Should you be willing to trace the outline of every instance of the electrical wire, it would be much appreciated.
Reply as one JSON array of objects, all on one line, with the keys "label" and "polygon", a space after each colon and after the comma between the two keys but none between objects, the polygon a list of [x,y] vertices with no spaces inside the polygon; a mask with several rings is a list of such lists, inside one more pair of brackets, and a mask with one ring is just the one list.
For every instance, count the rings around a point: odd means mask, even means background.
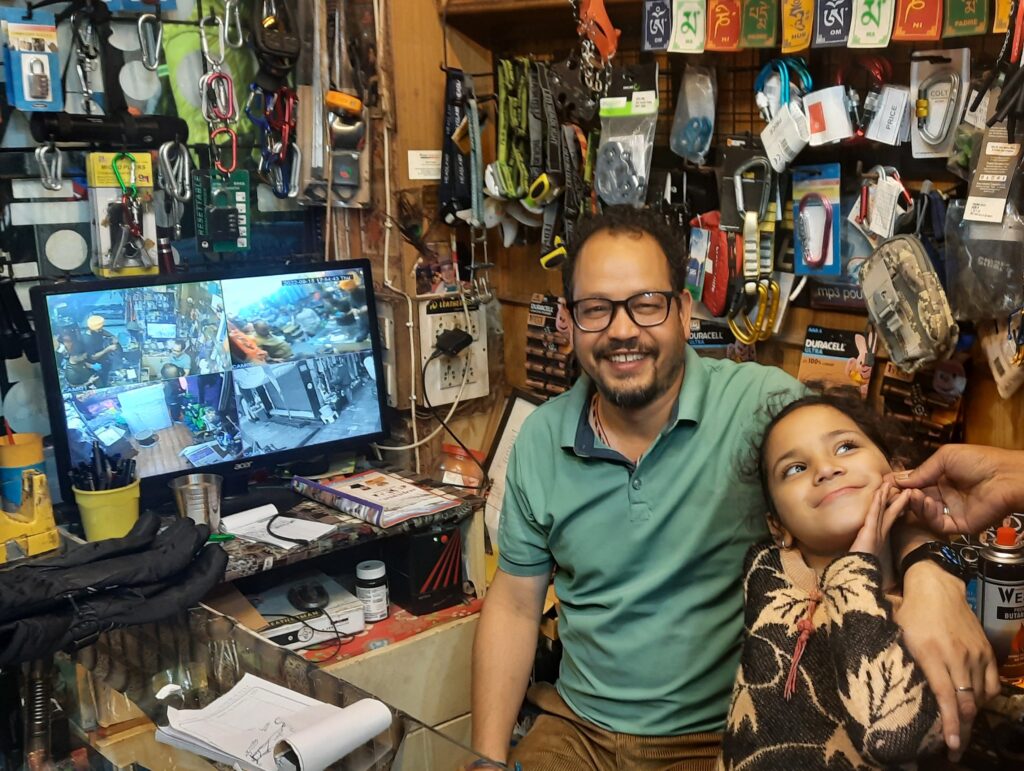
[{"label": "electrical wire", "polygon": [[[475,489],[487,489],[490,485],[490,478],[487,471],[474,454],[453,431],[444,419],[439,416],[430,402],[425,385],[425,373],[431,362],[440,357],[440,351],[435,350],[425,363],[420,373],[423,384],[423,395],[425,404],[429,410],[440,423],[440,427],[447,431],[447,432],[465,452],[468,457],[479,467],[483,476],[481,484],[477,486],[461,485],[450,485],[456,487]],[[469,371],[468,361],[464,373]]]},{"label": "electrical wire", "polygon": [[[417,441],[414,429],[414,443],[402,446],[384,445],[379,444],[374,445],[381,450],[400,451],[417,448],[430,441],[445,429],[445,423],[451,419],[459,404],[466,385],[468,381],[469,369],[468,364],[463,371],[463,376],[457,393],[445,418],[441,419],[436,413],[431,416],[438,418],[440,425],[427,436]],[[465,318],[469,326],[468,305],[460,284],[459,294],[462,301]],[[414,404],[412,422],[415,427],[415,406]],[[424,388],[424,400],[427,401],[427,396]],[[414,373],[420,369],[416,368]]]},{"label": "electrical wire", "polygon": [[[388,60],[386,49],[387,44],[382,11],[384,0],[373,0],[379,68],[379,89],[383,118],[383,175],[385,191],[385,226],[383,247],[384,275],[383,279],[384,285],[406,300],[408,314],[406,324],[409,338],[410,376],[410,411],[414,413],[416,406],[416,379],[415,374],[418,369],[415,358],[414,307],[412,298],[391,281],[389,264],[391,233],[394,226],[392,212],[390,154],[390,128],[389,124],[390,80],[385,64]],[[410,421],[413,440],[411,445],[400,449],[414,449],[414,471],[420,474],[420,457],[415,414]]]},{"label": "electrical wire", "polygon": [[[327,660],[333,659],[340,651],[342,646],[354,640],[355,635],[340,632],[334,619],[323,609],[317,609],[319,614],[316,618],[325,617],[332,629],[321,629],[313,626],[305,620],[292,614],[274,613],[260,613],[263,618],[285,618],[301,624],[314,632],[323,634],[333,631],[336,637],[334,642],[335,646]],[[317,653],[324,650],[327,645],[331,644],[329,640],[303,648]],[[256,631],[261,634],[270,630],[270,624]]]},{"label": "electrical wire", "polygon": [[265,528],[267,532],[271,537],[301,546],[308,546],[310,541],[302,539],[295,539],[272,531],[271,526],[273,522],[283,515],[281,513],[277,513],[270,518],[265,524]]}]

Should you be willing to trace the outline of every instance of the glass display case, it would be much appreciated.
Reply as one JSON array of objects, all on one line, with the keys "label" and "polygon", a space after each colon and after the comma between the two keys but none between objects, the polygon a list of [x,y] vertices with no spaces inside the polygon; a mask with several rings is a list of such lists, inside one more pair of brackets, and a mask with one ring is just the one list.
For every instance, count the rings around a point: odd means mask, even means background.
[{"label": "glass display case", "polygon": [[[105,632],[96,642],[76,654],[80,714],[76,716],[87,736],[100,739],[90,744],[118,765],[135,761],[153,770],[207,767],[214,763],[155,742],[153,730],[133,732],[125,745],[115,742],[111,721],[148,725],[143,716],[158,724],[166,723],[166,708],[202,708],[232,688],[247,672],[331,705],[345,707],[363,698],[375,696],[323,671],[291,651],[275,646],[227,617],[200,606],[165,622],[141,625]],[[393,719],[389,728],[331,766],[342,771],[393,769],[397,771],[452,771],[481,757],[466,746],[388,704]]]}]

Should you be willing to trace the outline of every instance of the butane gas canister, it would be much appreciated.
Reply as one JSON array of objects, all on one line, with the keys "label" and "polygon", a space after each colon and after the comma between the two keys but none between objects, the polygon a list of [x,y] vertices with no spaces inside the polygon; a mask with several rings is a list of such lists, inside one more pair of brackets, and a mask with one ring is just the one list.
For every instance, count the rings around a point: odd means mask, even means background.
[{"label": "butane gas canister", "polygon": [[980,583],[980,616],[986,634],[993,647],[1001,678],[1008,682],[1024,681],[1024,543],[1013,527],[1004,526],[997,529],[995,539],[981,551],[979,563]]}]

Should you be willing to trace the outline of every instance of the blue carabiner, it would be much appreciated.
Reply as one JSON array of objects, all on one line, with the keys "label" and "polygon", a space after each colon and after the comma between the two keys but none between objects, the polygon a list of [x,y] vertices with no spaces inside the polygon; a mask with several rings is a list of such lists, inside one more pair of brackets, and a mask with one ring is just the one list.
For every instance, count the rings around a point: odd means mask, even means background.
[{"label": "blue carabiner", "polygon": [[[244,110],[245,114],[256,127],[264,134],[269,133],[270,129],[269,123],[266,117],[268,107],[267,96],[267,92],[255,83],[250,83],[250,92]],[[257,101],[257,97],[259,106],[258,114],[254,114],[253,106]]]}]

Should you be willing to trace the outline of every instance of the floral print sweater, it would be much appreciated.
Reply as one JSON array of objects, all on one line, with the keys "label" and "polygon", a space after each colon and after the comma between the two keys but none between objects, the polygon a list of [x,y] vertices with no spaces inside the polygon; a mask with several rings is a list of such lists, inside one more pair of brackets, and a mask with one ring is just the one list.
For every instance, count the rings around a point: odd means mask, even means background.
[{"label": "floral print sweater", "polygon": [[[745,633],[740,669],[733,691],[719,768],[730,771],[774,769],[843,771],[886,768],[914,768],[917,757],[942,747],[937,701],[902,640],[900,629],[892,619],[892,606],[882,592],[880,563],[870,554],[850,553],[834,560],[824,572],[819,583],[796,549],[781,550],[772,544],[758,544],[749,550],[744,569]],[[786,700],[784,693],[799,635],[799,622],[807,615],[814,590],[820,598],[809,621],[812,629],[797,667],[794,693]]]}]

